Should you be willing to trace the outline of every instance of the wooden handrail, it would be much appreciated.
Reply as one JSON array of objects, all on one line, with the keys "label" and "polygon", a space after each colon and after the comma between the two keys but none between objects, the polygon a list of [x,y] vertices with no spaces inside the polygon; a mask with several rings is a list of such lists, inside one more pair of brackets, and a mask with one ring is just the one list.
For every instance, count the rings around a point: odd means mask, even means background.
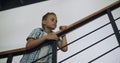
[{"label": "wooden handrail", "polygon": [[[90,15],[89,15],[86,17],[80,20],[79,20],[76,22],[70,25],[69,25],[67,29],[63,31],[59,31],[55,33],[59,36],[60,36],[64,34],[66,34],[78,28],[79,27],[80,27],[94,20],[94,19],[99,17],[105,14],[108,9],[113,10],[119,7],[120,7],[120,0],[118,1],[117,1],[106,7],[97,11],[94,13]],[[13,54],[15,56],[23,54],[27,52],[28,51],[30,51],[24,47],[25,48],[22,48],[11,50],[0,52],[0,58],[4,58],[8,56],[9,54]]]},{"label": "wooden handrail", "polygon": [[66,30],[61,32],[62,31],[58,31],[57,34],[58,36],[62,36],[60,35],[65,34],[83,25],[98,17],[105,14],[108,9],[113,10],[119,7],[120,5],[120,0],[118,1],[117,1],[99,10],[90,15],[87,16],[80,20],[79,20],[76,22],[68,26],[68,30],[67,28]]}]

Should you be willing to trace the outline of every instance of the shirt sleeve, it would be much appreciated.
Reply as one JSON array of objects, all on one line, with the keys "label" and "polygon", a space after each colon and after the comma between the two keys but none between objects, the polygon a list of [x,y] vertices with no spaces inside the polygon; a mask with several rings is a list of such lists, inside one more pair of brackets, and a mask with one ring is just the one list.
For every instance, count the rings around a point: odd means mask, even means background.
[{"label": "shirt sleeve", "polygon": [[38,39],[41,34],[41,30],[38,28],[37,28],[33,30],[32,31],[29,35],[26,40],[31,39]]},{"label": "shirt sleeve", "polygon": [[62,42],[60,38],[57,40],[57,44],[60,44]]}]

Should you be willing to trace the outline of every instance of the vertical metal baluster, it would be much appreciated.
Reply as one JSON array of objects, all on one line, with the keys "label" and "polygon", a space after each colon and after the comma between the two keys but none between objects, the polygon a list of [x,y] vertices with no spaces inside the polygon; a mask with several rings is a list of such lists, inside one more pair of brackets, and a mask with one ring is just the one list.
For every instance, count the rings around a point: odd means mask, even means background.
[{"label": "vertical metal baluster", "polygon": [[53,41],[52,48],[52,63],[57,63],[57,42],[55,41]]},{"label": "vertical metal baluster", "polygon": [[112,14],[110,9],[108,9],[107,12],[108,16],[112,26],[114,32],[119,45],[120,47],[120,34],[116,24]]},{"label": "vertical metal baluster", "polygon": [[7,63],[12,63],[13,55],[14,54],[9,54],[8,56]]}]

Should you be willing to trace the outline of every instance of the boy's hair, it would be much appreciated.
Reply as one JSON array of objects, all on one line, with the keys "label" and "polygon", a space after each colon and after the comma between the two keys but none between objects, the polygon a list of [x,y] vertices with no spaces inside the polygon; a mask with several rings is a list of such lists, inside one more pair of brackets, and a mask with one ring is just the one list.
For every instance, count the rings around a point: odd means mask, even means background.
[{"label": "boy's hair", "polygon": [[[53,12],[50,12],[46,13],[44,16],[43,14],[42,21],[42,23],[45,19],[46,20],[49,15],[55,15],[55,16],[57,15]],[[42,24],[43,29],[44,27],[43,22]]]},{"label": "boy's hair", "polygon": [[46,20],[49,14],[50,15],[55,15],[55,16],[57,15],[53,12],[49,12],[47,13],[42,17],[42,21]]}]

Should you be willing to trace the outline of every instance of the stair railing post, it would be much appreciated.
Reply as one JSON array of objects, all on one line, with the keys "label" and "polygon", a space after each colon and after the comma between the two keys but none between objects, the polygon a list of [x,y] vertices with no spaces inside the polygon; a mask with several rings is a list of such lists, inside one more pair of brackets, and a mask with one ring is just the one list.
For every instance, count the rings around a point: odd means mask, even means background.
[{"label": "stair railing post", "polygon": [[52,63],[57,63],[57,42],[55,41],[53,41],[52,48]]},{"label": "stair railing post", "polygon": [[9,54],[8,56],[7,63],[12,63],[13,55],[14,54]]},{"label": "stair railing post", "polygon": [[108,9],[107,12],[107,14],[111,23],[112,27],[114,32],[119,45],[120,47],[120,34],[117,26],[114,19],[110,9]]}]

